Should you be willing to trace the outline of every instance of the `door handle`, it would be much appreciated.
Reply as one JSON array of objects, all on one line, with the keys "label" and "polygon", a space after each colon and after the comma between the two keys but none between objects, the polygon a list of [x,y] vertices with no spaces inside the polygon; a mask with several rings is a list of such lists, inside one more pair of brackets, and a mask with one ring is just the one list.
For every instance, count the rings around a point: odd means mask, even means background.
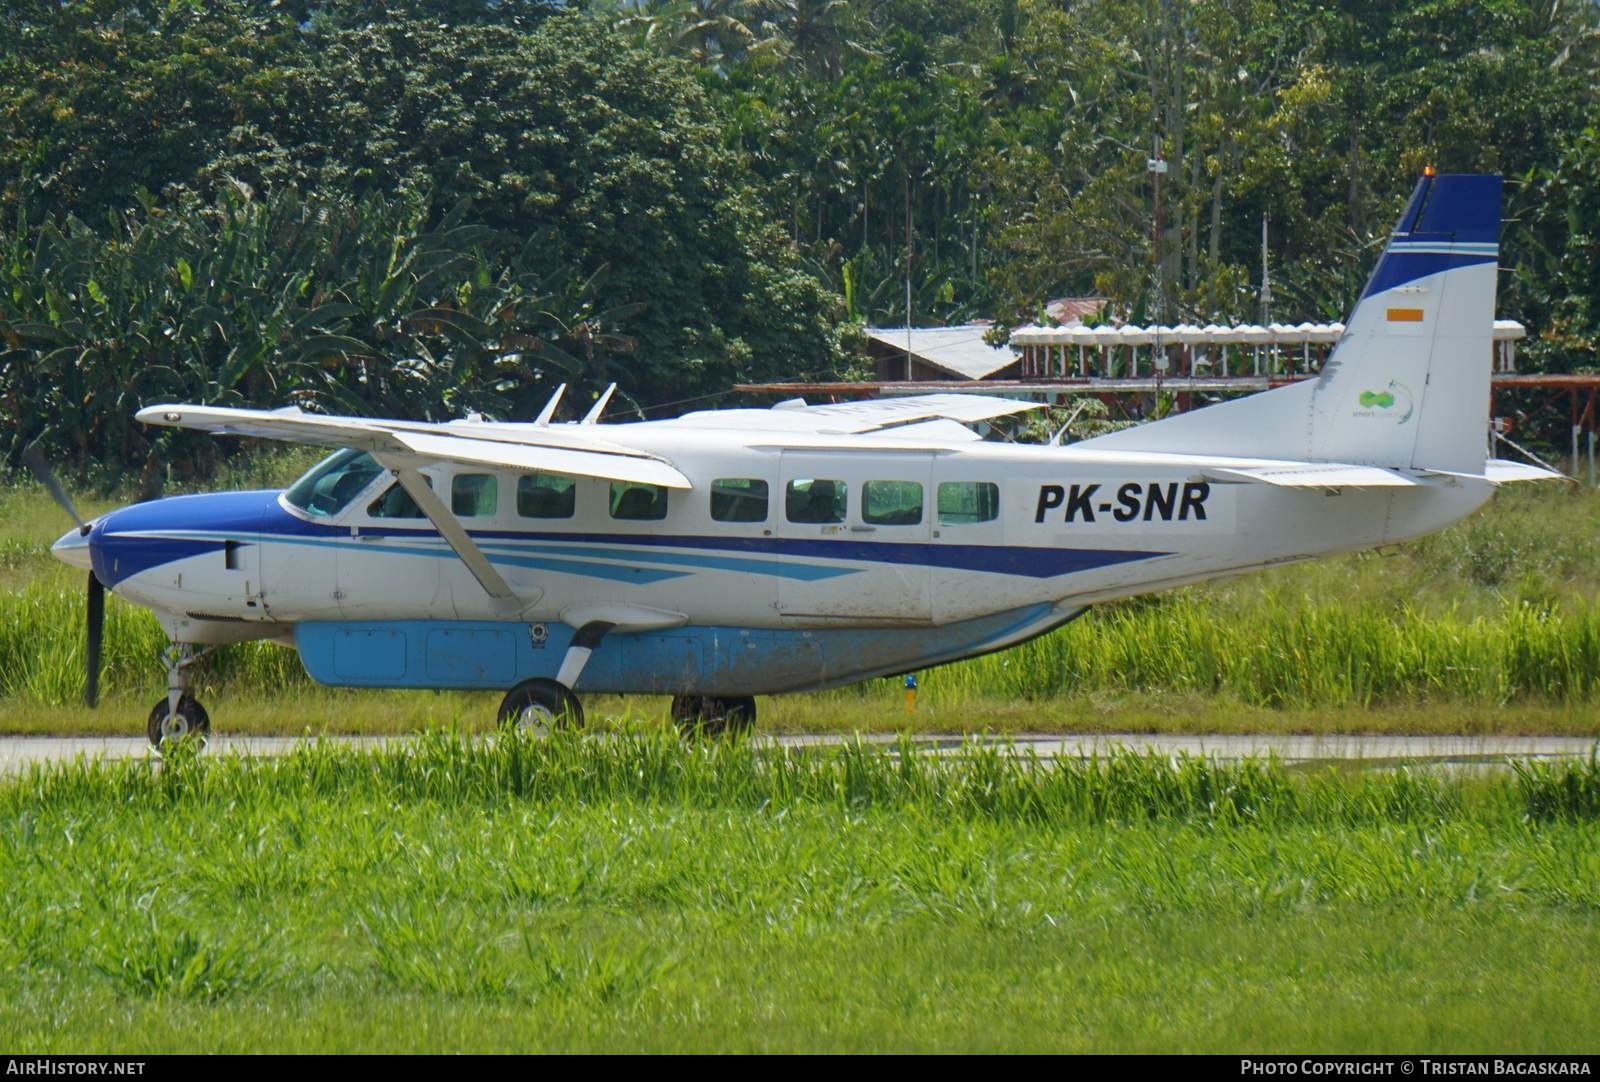
[{"label": "door handle", "polygon": [[852,525],[850,528],[851,532],[875,532],[877,527],[869,525]]}]

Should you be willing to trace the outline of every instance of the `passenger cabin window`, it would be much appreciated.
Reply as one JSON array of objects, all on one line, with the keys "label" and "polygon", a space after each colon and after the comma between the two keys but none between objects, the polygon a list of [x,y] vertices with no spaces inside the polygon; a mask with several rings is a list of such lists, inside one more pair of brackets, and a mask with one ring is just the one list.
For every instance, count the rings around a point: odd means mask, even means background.
[{"label": "passenger cabin window", "polygon": [[314,517],[330,517],[342,511],[384,471],[368,453],[351,449],[338,452],[321,462],[296,482],[285,494],[286,501],[292,506]]},{"label": "passenger cabin window", "polygon": [[789,522],[823,524],[842,523],[845,519],[848,486],[845,482],[827,479],[799,479],[788,482],[786,493],[786,516]]},{"label": "passenger cabin window", "polygon": [[497,513],[498,477],[492,474],[457,474],[452,481],[452,512],[461,517],[492,517]]},{"label": "passenger cabin window", "polygon": [[713,480],[710,500],[711,516],[716,522],[765,522],[768,516],[769,489],[766,480],[738,478],[726,478]]},{"label": "passenger cabin window", "polygon": [[998,517],[999,490],[997,484],[989,482],[946,482],[938,485],[938,520],[941,525],[959,525],[974,524],[992,521]]},{"label": "passenger cabin window", "polygon": [[519,476],[517,490],[517,512],[520,517],[540,519],[571,519],[575,512],[576,484],[574,478],[558,475],[535,474]]},{"label": "passenger cabin window", "polygon": [[[369,516],[376,518],[407,519],[419,519],[425,517],[415,501],[398,481],[389,487],[379,498],[369,505],[368,512]],[[425,483],[431,488],[432,484],[431,478],[426,475],[421,475]]]},{"label": "passenger cabin window", "polygon": [[923,516],[923,487],[920,483],[905,481],[868,481],[863,485],[862,506],[862,518],[865,523],[876,525],[908,526],[921,524]]},{"label": "passenger cabin window", "polygon": [[652,521],[665,519],[667,514],[667,490],[660,486],[614,481],[610,487],[610,513],[612,518],[618,520]]}]

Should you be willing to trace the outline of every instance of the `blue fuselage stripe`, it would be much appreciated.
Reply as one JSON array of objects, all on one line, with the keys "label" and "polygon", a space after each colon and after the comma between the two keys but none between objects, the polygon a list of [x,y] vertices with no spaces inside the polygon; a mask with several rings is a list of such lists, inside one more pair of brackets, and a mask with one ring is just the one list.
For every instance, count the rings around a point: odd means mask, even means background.
[{"label": "blue fuselage stripe", "polygon": [[[1045,579],[1118,564],[1168,556],[1169,552],[1134,549],[988,545],[925,541],[869,541],[846,538],[751,537],[498,530],[468,530],[493,563],[638,583],[661,581],[692,573],[671,568],[723,570],[812,581],[865,571],[847,564],[886,564],[972,571]],[[389,542],[376,549],[370,541],[348,541],[350,527],[302,520],[283,511],[267,493],[232,493],[206,497],[183,497],[125,508],[101,520],[90,539],[98,574],[110,585],[155,566],[222,548],[223,541],[302,544],[375,553],[443,557],[455,556],[433,529],[361,526],[361,534]]]}]

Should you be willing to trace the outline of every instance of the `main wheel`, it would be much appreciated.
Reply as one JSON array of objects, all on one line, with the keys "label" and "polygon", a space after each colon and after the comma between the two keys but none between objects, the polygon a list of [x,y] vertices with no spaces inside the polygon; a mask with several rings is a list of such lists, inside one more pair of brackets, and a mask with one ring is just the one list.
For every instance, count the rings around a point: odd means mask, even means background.
[{"label": "main wheel", "polygon": [[210,726],[209,717],[202,705],[188,693],[184,693],[179,699],[176,712],[169,711],[168,697],[162,696],[151,709],[147,724],[147,736],[151,745],[159,749],[166,741],[179,739],[190,734],[198,734],[203,741],[209,733]]},{"label": "main wheel", "polygon": [[746,732],[755,726],[756,706],[754,697],[726,697],[687,695],[678,695],[673,698],[671,708],[673,720],[686,736],[714,736]]},{"label": "main wheel", "polygon": [[572,691],[557,681],[545,678],[536,678],[522,682],[511,689],[503,699],[498,712],[498,722],[503,727],[513,728],[532,735],[545,735],[556,728],[583,728],[584,718],[580,702]]}]

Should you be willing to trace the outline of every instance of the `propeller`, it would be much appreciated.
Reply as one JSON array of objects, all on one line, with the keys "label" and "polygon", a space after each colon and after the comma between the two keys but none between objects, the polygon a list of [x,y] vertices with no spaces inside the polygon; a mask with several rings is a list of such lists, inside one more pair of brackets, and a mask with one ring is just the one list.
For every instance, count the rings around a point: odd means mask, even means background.
[{"label": "propeller", "polygon": [[87,578],[86,661],[86,675],[84,697],[86,705],[92,709],[97,707],[101,666],[104,617],[104,587],[91,569]]},{"label": "propeller", "polygon": [[[104,616],[104,587],[92,569],[88,572],[87,590],[85,703],[91,708],[97,706],[102,655]],[[77,525],[81,535],[87,536],[92,527],[82,519],[66,491],[35,445],[30,445],[22,452],[21,460]]]},{"label": "propeller", "polygon": [[47,490],[55,501],[62,507],[78,526],[81,533],[88,534],[89,527],[79,514],[66,491],[49,467],[36,445],[31,444],[21,453],[21,461],[34,475]]}]

